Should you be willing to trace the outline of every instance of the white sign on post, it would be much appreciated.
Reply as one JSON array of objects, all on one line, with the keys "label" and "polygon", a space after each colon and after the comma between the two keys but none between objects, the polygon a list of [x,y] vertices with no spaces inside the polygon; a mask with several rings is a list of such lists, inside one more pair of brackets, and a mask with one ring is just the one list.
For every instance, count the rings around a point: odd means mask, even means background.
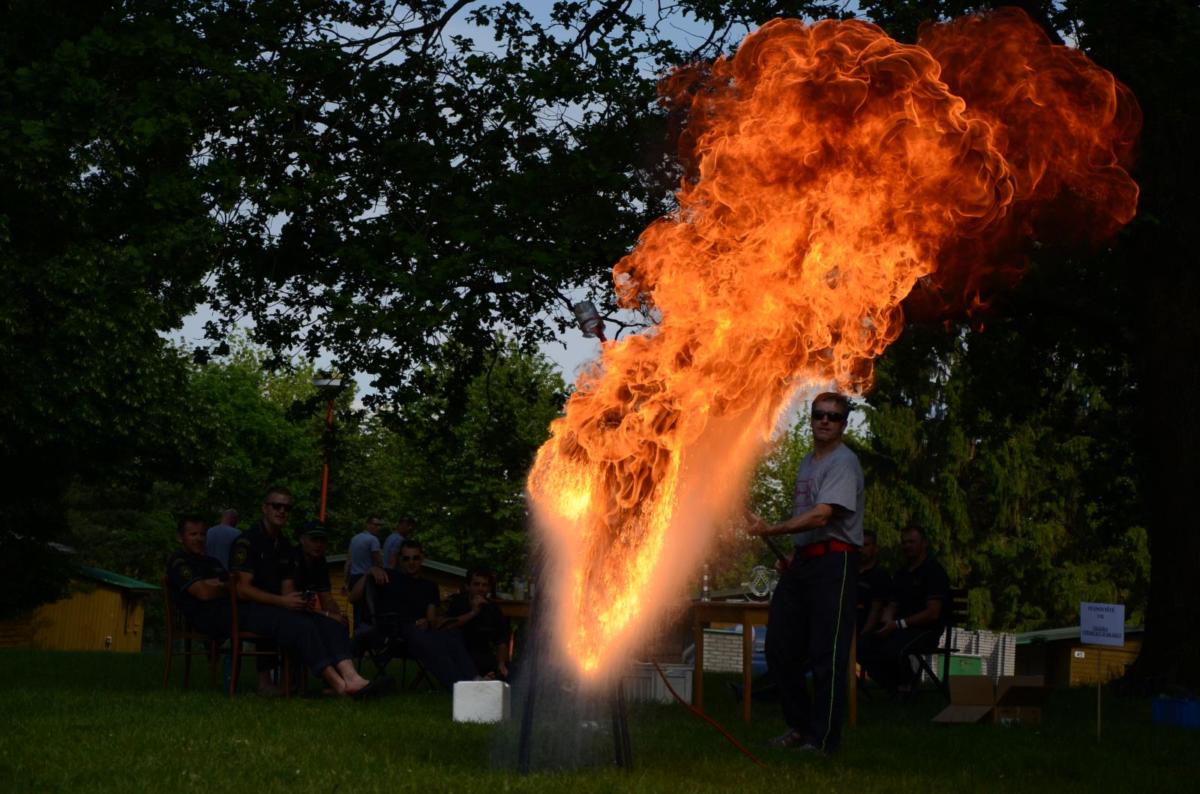
[{"label": "white sign on post", "polygon": [[1121,647],[1125,645],[1124,627],[1125,621],[1123,604],[1112,604],[1081,602],[1080,609],[1080,638],[1082,643],[1086,644]]}]

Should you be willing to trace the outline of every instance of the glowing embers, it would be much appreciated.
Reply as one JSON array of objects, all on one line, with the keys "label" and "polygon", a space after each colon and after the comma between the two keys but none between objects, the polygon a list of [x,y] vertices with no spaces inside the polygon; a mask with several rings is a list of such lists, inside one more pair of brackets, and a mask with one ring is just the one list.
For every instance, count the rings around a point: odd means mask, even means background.
[{"label": "glowing embers", "polygon": [[773,21],[746,39],[734,57],[677,72],[662,83],[663,101],[686,120],[679,142],[685,173],[675,214],[652,224],[613,272],[618,296],[625,306],[652,306],[662,319],[652,333],[604,345],[600,370],[583,377],[529,475],[528,490],[551,557],[546,571],[561,645],[584,672],[600,672],[627,650],[656,611],[677,598],[719,520],[735,503],[760,447],[796,386],[833,383],[852,392],[869,386],[873,360],[898,336],[906,317],[934,318],[984,306],[990,293],[1011,283],[1023,266],[1022,239],[1105,237],[1134,215],[1138,190],[1124,169],[1141,119],[1129,91],[1078,52],[1054,45],[1019,11],[1003,11],[924,29],[920,46],[900,44],[862,22]]}]

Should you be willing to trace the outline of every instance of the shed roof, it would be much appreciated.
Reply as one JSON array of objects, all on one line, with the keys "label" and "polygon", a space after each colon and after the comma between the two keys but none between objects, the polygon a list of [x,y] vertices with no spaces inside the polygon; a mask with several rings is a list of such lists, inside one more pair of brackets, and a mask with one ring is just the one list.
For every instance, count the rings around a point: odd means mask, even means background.
[{"label": "shed roof", "polygon": [[161,588],[156,585],[144,582],[109,571],[102,569],[86,566],[79,566],[76,571],[82,576],[110,586],[129,591],[157,591]]}]

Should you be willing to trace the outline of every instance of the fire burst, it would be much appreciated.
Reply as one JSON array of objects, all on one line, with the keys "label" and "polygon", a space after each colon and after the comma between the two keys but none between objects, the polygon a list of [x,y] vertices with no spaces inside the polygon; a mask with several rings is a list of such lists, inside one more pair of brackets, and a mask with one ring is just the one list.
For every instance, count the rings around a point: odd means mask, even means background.
[{"label": "fire burst", "polygon": [[1020,11],[1003,11],[924,28],[918,45],[900,44],[865,22],[772,21],[746,39],[732,58],[674,73],[661,87],[666,106],[686,113],[679,155],[688,172],[678,192],[678,212],[651,225],[613,272],[622,305],[652,307],[662,319],[652,333],[605,345],[599,369],[584,376],[533,465],[527,486],[547,545],[558,640],[583,673],[596,673],[623,657],[650,619],[682,587],[722,518],[739,499],[751,466],[795,390],[828,381],[859,394],[869,385],[873,360],[900,334],[906,309],[945,313],[970,309],[1019,273],[1027,241],[1110,236],[1136,212],[1137,188],[1125,169],[1141,120],[1130,91],[1076,50],[1055,45]]}]

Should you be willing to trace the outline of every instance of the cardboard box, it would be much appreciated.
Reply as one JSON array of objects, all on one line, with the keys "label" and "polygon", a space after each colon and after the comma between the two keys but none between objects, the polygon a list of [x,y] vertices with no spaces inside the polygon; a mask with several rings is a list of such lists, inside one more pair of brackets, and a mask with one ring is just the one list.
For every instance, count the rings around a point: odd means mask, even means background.
[{"label": "cardboard box", "polygon": [[986,722],[997,724],[1041,724],[1041,708],[1046,692],[1044,676],[1003,676],[995,683],[987,676],[956,676],[949,679],[951,704],[933,718],[934,722],[949,724],[968,724]]}]

